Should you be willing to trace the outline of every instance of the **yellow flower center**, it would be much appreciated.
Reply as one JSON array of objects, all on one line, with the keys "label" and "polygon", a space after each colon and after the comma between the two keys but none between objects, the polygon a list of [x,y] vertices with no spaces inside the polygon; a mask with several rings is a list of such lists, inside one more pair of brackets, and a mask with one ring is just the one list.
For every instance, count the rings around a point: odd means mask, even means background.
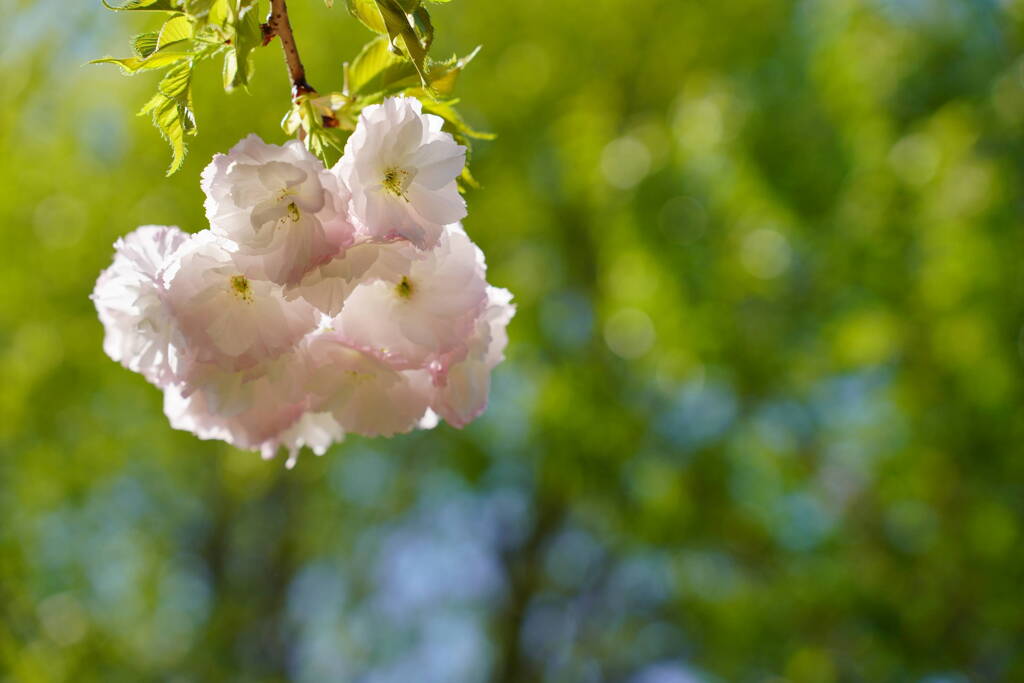
[{"label": "yellow flower center", "polygon": [[248,279],[243,275],[235,275],[230,278],[230,288],[232,293],[244,301],[250,303],[255,299]]},{"label": "yellow flower center", "polygon": [[396,295],[403,299],[410,299],[414,292],[414,284],[404,275],[401,280],[395,288]]},{"label": "yellow flower center", "polygon": [[395,196],[400,197],[408,201],[405,195],[405,187],[409,174],[406,170],[395,167],[391,167],[386,170],[382,181],[382,185],[387,192]]}]

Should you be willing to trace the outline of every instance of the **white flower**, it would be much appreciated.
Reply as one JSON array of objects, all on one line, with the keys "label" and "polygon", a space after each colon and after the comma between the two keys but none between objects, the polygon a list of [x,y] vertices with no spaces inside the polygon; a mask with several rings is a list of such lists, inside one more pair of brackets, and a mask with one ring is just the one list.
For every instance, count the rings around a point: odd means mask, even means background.
[{"label": "white flower", "polygon": [[187,343],[189,360],[199,369],[212,365],[226,371],[244,370],[291,350],[304,335],[315,328],[319,316],[313,308],[302,300],[286,301],[280,287],[270,282],[255,279],[241,273],[222,239],[206,230],[197,234],[178,253],[175,266],[165,273],[168,284],[167,299]]},{"label": "white flower", "polygon": [[477,417],[486,409],[489,394],[491,370],[504,359],[504,350],[508,341],[506,328],[515,312],[515,307],[511,302],[512,295],[506,289],[487,287],[488,305],[477,322],[475,332],[468,345],[468,351],[465,358],[446,367],[434,379],[439,386],[431,407],[451,425],[461,428]]},{"label": "white flower", "polygon": [[400,258],[390,259],[388,263],[378,263],[373,270],[374,280],[360,284],[350,294],[333,326],[348,342],[360,347],[375,349],[401,368],[423,367],[433,359],[463,349],[474,328],[474,322],[486,303],[486,285],[482,255],[457,224],[446,228],[439,243],[431,252],[420,252],[409,244],[401,245]]},{"label": "white flower", "polygon": [[465,202],[459,194],[455,180],[461,174],[465,161],[465,148],[455,143],[451,135],[442,131],[443,119],[423,112],[419,100],[405,97],[391,97],[381,104],[367,107],[362,111],[356,129],[347,141],[344,155],[334,169],[353,193],[350,210],[360,232],[375,239],[405,238],[422,248],[428,248],[436,242],[444,225],[461,220],[466,214]]},{"label": "white flower", "polygon": [[353,230],[345,215],[348,202],[347,191],[300,142],[293,140],[283,146],[269,145],[251,134],[224,155],[217,155],[202,174],[202,187],[207,196],[205,207],[213,231],[234,243],[237,261],[249,277],[265,278],[281,285],[297,282],[308,270],[330,259],[338,250],[351,242]]},{"label": "white flower", "polygon": [[178,337],[177,327],[164,301],[163,272],[179,247],[188,240],[188,235],[176,227],[156,226],[143,226],[114,243],[115,253],[112,265],[101,274],[91,296],[105,329],[104,350],[112,359],[145,376],[149,381],[161,386],[173,380],[179,372]]},{"label": "white flower", "polygon": [[369,352],[350,346],[334,332],[322,332],[307,338],[306,356],[309,366],[307,386],[312,410],[331,413],[344,431],[369,436],[389,436],[414,429],[426,412],[430,398],[429,380],[422,377],[423,373],[400,372]]}]

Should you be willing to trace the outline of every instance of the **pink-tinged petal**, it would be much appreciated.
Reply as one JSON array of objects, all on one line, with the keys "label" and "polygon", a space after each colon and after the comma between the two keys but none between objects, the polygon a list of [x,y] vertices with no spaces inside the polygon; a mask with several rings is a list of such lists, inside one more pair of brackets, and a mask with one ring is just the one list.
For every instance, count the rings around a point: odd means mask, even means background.
[{"label": "pink-tinged petal", "polygon": [[404,238],[424,249],[432,248],[440,234],[442,225],[460,220],[465,214],[465,205],[457,191],[454,179],[461,171],[465,150],[454,142],[451,136],[438,129],[433,115],[424,115],[417,99],[395,96],[362,111],[356,130],[347,141],[344,158],[332,171],[346,183],[352,198],[349,207],[353,221],[363,234],[375,239]]},{"label": "pink-tinged petal", "polygon": [[310,378],[311,405],[314,410],[330,412],[345,431],[370,436],[388,436],[413,430],[423,416],[430,400],[430,390],[426,383],[414,377],[397,371],[375,356],[344,342],[339,335],[332,333],[319,333],[308,341],[307,357],[310,364]]},{"label": "pink-tinged petal", "polygon": [[183,372],[183,342],[178,325],[166,301],[165,272],[174,265],[178,252],[190,237],[176,227],[143,226],[115,243],[115,253],[112,265],[101,274],[91,296],[105,331],[103,347],[108,356],[133,371],[141,373],[151,382],[159,386],[178,380]]},{"label": "pink-tinged petal", "polygon": [[491,372],[504,358],[504,350],[508,341],[506,328],[515,312],[515,307],[511,303],[511,294],[505,289],[487,287],[488,305],[477,322],[475,333],[468,343],[468,353],[465,358],[449,364],[437,373],[436,382],[439,386],[431,407],[451,425],[461,428],[477,417],[487,408]]},{"label": "pink-tinged petal", "polygon": [[[212,231],[230,242],[228,250],[237,254],[246,274],[255,278],[267,278],[280,285],[294,284],[307,272],[330,258],[350,240],[354,231],[348,219],[348,194],[324,168],[320,161],[299,144],[291,142],[283,146],[269,145],[250,135],[226,155],[218,155],[203,173],[202,186],[207,195],[206,208]],[[344,192],[345,197],[333,197]]]},{"label": "pink-tinged petal", "polygon": [[[428,253],[409,249],[395,249],[387,255],[392,262],[375,270],[376,279],[361,284],[352,291],[333,325],[343,338],[358,346],[377,349],[393,358],[399,366],[407,368],[423,367],[433,358],[454,352],[464,344],[473,331],[474,322],[486,303],[486,285],[475,248],[465,235],[454,228],[445,232],[438,246]],[[402,262],[401,267],[396,267],[395,260]]]},{"label": "pink-tinged petal", "polygon": [[243,370],[289,351],[308,332],[316,327],[318,313],[303,301],[286,301],[280,287],[268,281],[254,279],[242,274],[223,241],[205,231],[196,235],[179,251],[177,267],[168,277],[166,300],[179,326],[190,356],[199,362],[216,364],[227,370]]},{"label": "pink-tinged petal", "polygon": [[257,368],[245,374],[227,373],[214,369],[204,375],[205,385],[188,387],[174,386],[165,390],[164,408],[172,427],[191,432],[201,439],[220,439],[242,449],[264,451],[281,442],[306,411],[308,402],[305,396],[296,392],[290,378],[292,368],[299,362],[294,355]]}]

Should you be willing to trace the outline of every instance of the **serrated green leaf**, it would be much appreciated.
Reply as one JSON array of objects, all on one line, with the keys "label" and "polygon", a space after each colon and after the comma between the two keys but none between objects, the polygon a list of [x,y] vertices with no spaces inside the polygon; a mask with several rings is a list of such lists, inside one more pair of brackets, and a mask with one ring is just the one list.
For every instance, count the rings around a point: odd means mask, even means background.
[{"label": "serrated green leaf", "polygon": [[479,53],[481,46],[477,46],[473,51],[461,58],[454,58],[441,62],[432,62],[428,68],[428,79],[432,90],[438,95],[445,96],[450,95],[454,90],[455,84],[460,73]]},{"label": "serrated green leaf", "polygon": [[215,5],[222,1],[220,0],[184,0],[184,6],[186,13],[194,17],[204,17],[209,14]]},{"label": "serrated green leaf", "polygon": [[250,81],[253,64],[252,51],[262,43],[262,33],[258,16],[258,3],[254,0],[232,0],[228,21],[232,36],[231,48],[225,56],[224,71],[224,88],[229,91],[237,87],[246,86]]},{"label": "serrated green leaf", "polygon": [[193,56],[192,26],[187,16],[179,15],[171,18],[165,22],[159,33],[147,33],[136,36],[133,40],[133,50],[140,56],[124,58],[106,57],[90,61],[90,63],[115,63],[128,73],[158,69],[170,66],[182,60]]},{"label": "serrated green leaf", "polygon": [[387,34],[387,29],[379,8],[375,0],[346,0],[347,6],[350,13],[372,31],[379,34]]},{"label": "serrated green leaf", "polygon": [[226,24],[231,14],[231,2],[228,0],[215,0],[211,5],[209,10],[203,18],[206,24],[210,24],[218,26],[222,26]]},{"label": "serrated green leaf", "polygon": [[179,98],[187,94],[191,85],[192,63],[188,62],[178,65],[168,70],[158,85],[158,89],[160,93],[169,98]]},{"label": "serrated green leaf", "polygon": [[193,38],[193,29],[192,24],[188,17],[184,15],[179,15],[171,18],[164,23],[159,33],[157,47],[158,50],[168,45]]},{"label": "serrated green leaf", "polygon": [[362,95],[414,85],[418,82],[415,67],[408,61],[390,52],[390,40],[383,36],[379,36],[365,45],[359,54],[347,68],[347,92],[352,95]]},{"label": "serrated green leaf", "polygon": [[183,108],[171,100],[165,100],[160,106],[153,111],[153,122],[170,145],[172,152],[172,159],[166,175],[171,176],[180,169],[183,164],[186,152],[184,137],[186,130],[185,122],[189,117],[185,115]]},{"label": "serrated green leaf", "polygon": [[175,50],[167,51],[162,50],[144,58],[133,57],[125,58],[106,57],[89,61],[93,64],[108,63],[118,64],[126,73],[135,73],[141,71],[163,68],[176,63],[191,56],[189,52],[180,52]]},{"label": "serrated green leaf", "polygon": [[399,48],[403,53],[412,62],[424,86],[428,83],[425,67],[426,51],[409,17],[402,9],[397,0],[377,0],[377,5],[384,20],[388,35],[393,45]]},{"label": "serrated green leaf", "polygon": [[132,40],[132,48],[138,57],[144,59],[152,54],[158,48],[159,34],[156,32],[147,32],[135,36]]},{"label": "serrated green leaf", "polygon": [[429,52],[431,46],[434,38],[434,28],[428,10],[423,6],[418,6],[411,14],[415,30],[419,36],[425,51]]},{"label": "serrated green leaf", "polygon": [[116,11],[149,11],[182,12],[182,5],[181,0],[130,0],[120,5],[111,5],[106,0],[102,0],[103,5],[108,9]]},{"label": "serrated green leaf", "polygon": [[191,100],[191,78],[194,62],[190,61],[169,69],[159,84],[158,91],[139,111],[139,116],[150,114],[154,124],[171,147],[172,160],[166,175],[171,176],[182,166],[186,152],[184,137],[187,134],[195,135],[196,127]]}]

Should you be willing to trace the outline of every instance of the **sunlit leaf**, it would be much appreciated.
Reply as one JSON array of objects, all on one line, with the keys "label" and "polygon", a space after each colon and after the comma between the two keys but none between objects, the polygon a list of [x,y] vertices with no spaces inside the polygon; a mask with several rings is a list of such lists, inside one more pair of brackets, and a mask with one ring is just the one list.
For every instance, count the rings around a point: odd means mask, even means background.
[{"label": "sunlit leaf", "polygon": [[179,15],[173,17],[164,23],[160,30],[158,38],[157,49],[160,49],[170,44],[193,38],[193,31],[192,24],[188,17],[184,15]]},{"label": "sunlit leaf", "polygon": [[411,14],[414,26],[422,42],[425,51],[429,51],[434,39],[434,28],[429,13],[425,7],[421,6],[415,9]]},{"label": "sunlit leaf", "polygon": [[348,93],[355,95],[360,95],[383,91],[393,88],[407,87],[418,83],[415,67],[408,61],[390,51],[390,39],[380,36],[366,44],[360,53],[347,68],[347,77]]},{"label": "sunlit leaf", "polygon": [[388,32],[376,0],[346,0],[349,12],[371,30],[379,34],[387,34]]},{"label": "sunlit leaf", "polygon": [[168,50],[162,50],[144,58],[135,57],[123,58],[106,57],[90,61],[94,64],[105,63],[116,64],[128,73],[164,68],[189,57],[190,53],[186,51]]},{"label": "sunlit leaf", "polygon": [[103,5],[111,10],[118,11],[151,11],[182,12],[182,4],[181,0],[129,0],[119,5],[115,5],[109,4],[106,0],[102,0]]},{"label": "sunlit leaf", "polygon": [[413,64],[424,85],[428,83],[425,67],[426,51],[408,16],[402,9],[397,0],[377,0],[377,5],[383,18],[388,35],[393,45],[400,48]]},{"label": "sunlit leaf", "polygon": [[441,62],[432,62],[428,68],[428,79],[431,89],[439,95],[450,95],[454,90],[455,84],[460,73],[479,53],[481,46],[477,46],[472,52],[461,58],[454,58]]},{"label": "sunlit leaf", "polygon": [[186,151],[184,136],[188,134],[195,134],[196,127],[191,101],[191,82],[193,62],[189,61],[178,65],[169,70],[159,84],[157,92],[140,111],[139,115],[150,114],[154,124],[171,147],[172,159],[167,175],[171,175],[182,167]]},{"label": "sunlit leaf", "polygon": [[147,32],[135,36],[132,40],[132,47],[137,56],[143,59],[151,55],[158,48],[159,42],[159,33],[155,32]]},{"label": "sunlit leaf", "polygon": [[257,3],[253,0],[231,0],[235,6],[231,8],[229,21],[233,36],[230,49],[225,55],[224,76],[224,88],[229,91],[237,87],[247,85],[251,76],[253,50],[261,44],[262,38]]}]

